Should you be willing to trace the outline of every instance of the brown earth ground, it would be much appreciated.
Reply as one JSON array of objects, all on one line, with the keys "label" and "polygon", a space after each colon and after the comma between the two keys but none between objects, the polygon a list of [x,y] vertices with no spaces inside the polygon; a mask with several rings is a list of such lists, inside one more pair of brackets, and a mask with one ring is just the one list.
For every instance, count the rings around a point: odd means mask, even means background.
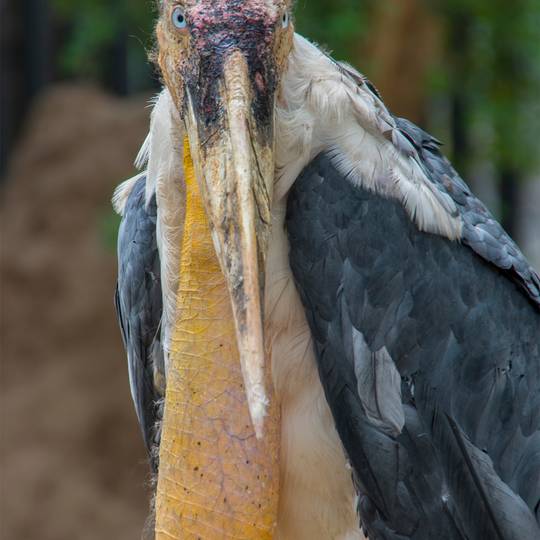
[{"label": "brown earth ground", "polygon": [[109,202],[115,184],[135,172],[131,163],[144,136],[149,116],[144,97],[121,102],[94,89],[81,87],[57,87],[42,97],[31,112],[20,144],[13,158],[1,196],[2,349],[1,354],[1,460],[0,537],[4,540],[131,540],[140,536],[147,509],[147,472],[143,447],[130,400],[125,359],[115,319],[113,300],[116,264],[112,237]]}]

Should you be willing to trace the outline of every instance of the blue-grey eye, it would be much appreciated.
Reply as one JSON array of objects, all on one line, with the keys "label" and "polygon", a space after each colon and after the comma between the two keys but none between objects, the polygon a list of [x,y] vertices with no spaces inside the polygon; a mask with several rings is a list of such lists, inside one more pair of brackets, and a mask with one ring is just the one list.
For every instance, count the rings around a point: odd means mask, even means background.
[{"label": "blue-grey eye", "polygon": [[183,9],[179,7],[178,7],[173,10],[172,17],[172,21],[175,27],[181,30],[185,29],[187,27],[187,23],[185,15]]},{"label": "blue-grey eye", "polygon": [[290,19],[288,10],[283,13],[282,20],[282,26],[283,28],[287,28],[289,24]]}]

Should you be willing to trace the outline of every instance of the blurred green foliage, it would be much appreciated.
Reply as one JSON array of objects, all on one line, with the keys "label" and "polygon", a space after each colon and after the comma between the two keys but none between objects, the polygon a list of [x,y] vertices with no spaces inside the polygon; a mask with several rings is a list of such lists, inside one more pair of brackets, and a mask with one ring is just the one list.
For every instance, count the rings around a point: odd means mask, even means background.
[{"label": "blurred green foliage", "polygon": [[153,46],[154,2],[149,1],[117,0],[113,2],[109,0],[51,0],[56,19],[68,26],[69,37],[63,49],[60,61],[62,70],[66,75],[101,81],[104,77],[111,49],[120,37],[127,37],[127,45],[128,71],[134,75],[134,91],[149,86],[150,70],[148,66],[146,51]]},{"label": "blurred green foliage", "polygon": [[440,67],[436,80],[440,82],[436,91],[460,95],[467,106],[467,119],[472,133],[480,130],[485,146],[474,150],[481,151],[499,167],[518,169],[529,168],[538,164],[538,151],[540,107],[540,0],[437,0],[424,0],[441,13],[446,29],[445,53],[449,63]]},{"label": "blurred green foliage", "polygon": [[360,49],[360,45],[366,37],[373,0],[299,0],[296,4],[295,14],[296,26],[297,31],[323,46],[329,48],[338,59],[352,62]]}]

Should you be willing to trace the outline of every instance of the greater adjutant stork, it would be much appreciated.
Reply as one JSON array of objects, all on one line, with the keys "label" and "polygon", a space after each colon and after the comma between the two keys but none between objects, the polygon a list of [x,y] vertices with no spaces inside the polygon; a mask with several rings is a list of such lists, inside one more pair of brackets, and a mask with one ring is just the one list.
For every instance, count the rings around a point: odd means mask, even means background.
[{"label": "greater adjutant stork", "polygon": [[293,32],[291,0],[163,0],[160,4],[156,56],[166,86],[155,102],[149,134],[137,162],[145,171],[118,187],[114,204],[123,217],[119,240],[118,312],[128,355],[131,390],[156,479],[155,532],[158,539],[213,539],[346,540],[361,539],[540,539],[540,279],[516,246],[439,151],[439,142],[410,122],[393,116],[367,79]]}]

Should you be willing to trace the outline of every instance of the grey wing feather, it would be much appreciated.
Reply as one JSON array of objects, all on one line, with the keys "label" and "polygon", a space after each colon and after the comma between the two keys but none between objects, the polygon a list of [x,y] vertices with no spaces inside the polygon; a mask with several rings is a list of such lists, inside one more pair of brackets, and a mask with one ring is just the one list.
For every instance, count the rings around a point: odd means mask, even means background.
[{"label": "grey wing feather", "polygon": [[462,241],[480,256],[505,272],[524,289],[534,303],[540,306],[540,276],[530,265],[517,246],[491,214],[484,204],[475,197],[448,160],[440,151],[441,142],[408,120],[393,116],[386,110],[380,94],[370,81],[349,66],[336,63],[341,72],[359,86],[368,90],[386,113],[379,118],[382,133],[402,153],[409,158],[417,160],[429,179],[440,192],[439,202],[445,206],[445,200],[450,199],[449,213],[454,214],[454,203],[463,222]]},{"label": "grey wing feather", "polygon": [[355,374],[358,382],[357,388],[360,399],[367,418],[375,425],[383,431],[395,436],[399,435],[405,423],[401,392],[401,378],[392,359],[385,348],[372,352],[368,346],[362,334],[353,327],[352,332],[353,344],[352,348]]},{"label": "grey wing feather", "polygon": [[156,205],[155,198],[146,206],[145,201],[145,192],[146,180],[143,176],[135,184],[128,198],[119,232],[118,247],[118,257],[119,265],[116,295],[116,305],[118,318],[128,358],[129,380],[133,401],[146,446],[149,452],[156,443],[159,415],[159,401],[162,396],[164,376],[164,359],[160,333],[160,323],[162,315],[162,293],[160,275],[160,262],[156,239]]},{"label": "grey wing feather", "polygon": [[315,159],[296,181],[289,196],[287,221],[291,265],[313,336],[321,381],[339,434],[354,471],[359,493],[359,513],[371,539],[508,539],[540,538],[540,313],[537,302],[522,282],[535,281],[523,256],[516,250],[512,273],[465,246],[439,236],[420,232],[410,219],[399,201],[385,198],[352,185],[334,166],[330,156],[322,155]]},{"label": "grey wing feather", "polygon": [[540,277],[523,255],[517,246],[480,200],[476,198],[448,160],[439,151],[440,143],[430,135],[406,119],[396,118],[396,124],[400,134],[413,145],[429,179],[444,193],[453,199],[463,220],[462,242],[467,245],[483,258],[509,274],[511,278],[523,287],[533,302],[540,306]]}]

